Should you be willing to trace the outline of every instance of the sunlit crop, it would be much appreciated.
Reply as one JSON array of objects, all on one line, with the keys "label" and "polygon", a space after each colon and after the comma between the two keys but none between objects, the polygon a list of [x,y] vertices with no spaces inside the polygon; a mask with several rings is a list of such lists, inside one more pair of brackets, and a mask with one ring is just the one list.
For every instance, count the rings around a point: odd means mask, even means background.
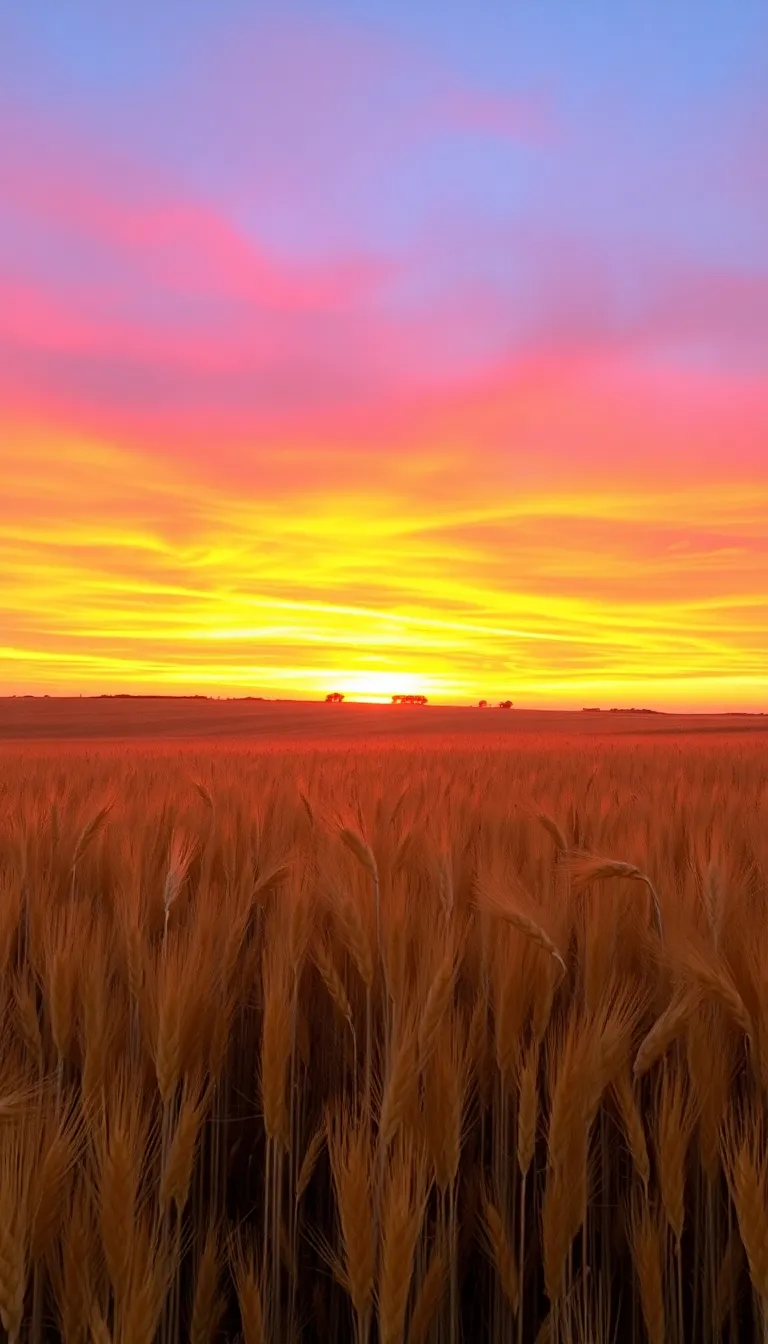
[{"label": "sunlit crop", "polygon": [[24,748],[0,754],[0,1318],[9,1340],[35,1341],[320,1341],[672,1341],[764,1338],[768,1309],[768,943],[768,762],[755,738],[547,741],[481,752],[454,746],[304,750]]}]

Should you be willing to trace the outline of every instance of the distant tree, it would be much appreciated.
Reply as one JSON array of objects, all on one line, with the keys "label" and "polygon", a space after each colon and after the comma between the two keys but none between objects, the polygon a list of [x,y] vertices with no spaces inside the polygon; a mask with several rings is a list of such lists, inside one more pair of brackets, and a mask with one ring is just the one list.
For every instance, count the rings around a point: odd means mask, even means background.
[{"label": "distant tree", "polygon": [[500,702],[499,708],[504,709],[511,709],[513,706],[513,702],[510,700],[507,700]]},{"label": "distant tree", "polygon": [[393,704],[426,705],[428,702],[426,696],[414,694],[398,694],[391,697]]},{"label": "distant tree", "polygon": [[343,702],[344,698],[344,694],[337,692],[329,693],[326,697],[326,703],[339,703]]},{"label": "distant tree", "polygon": [[488,702],[484,699],[480,699],[478,707],[482,708],[486,708]]}]

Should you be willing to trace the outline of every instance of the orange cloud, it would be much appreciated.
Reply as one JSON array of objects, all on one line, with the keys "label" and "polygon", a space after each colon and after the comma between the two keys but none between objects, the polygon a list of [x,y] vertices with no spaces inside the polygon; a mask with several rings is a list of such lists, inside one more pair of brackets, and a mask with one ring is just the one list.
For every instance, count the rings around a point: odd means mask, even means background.
[{"label": "orange cloud", "polygon": [[119,450],[102,443],[4,423],[0,437],[4,492],[0,510],[0,679],[7,690],[148,690],[317,695],[330,687],[363,697],[419,688],[435,700],[507,696],[528,704],[643,701],[654,706],[759,706],[765,700],[768,659],[768,490],[720,481],[697,489],[609,488],[510,490],[441,501],[418,493],[359,493],[335,479],[325,491],[295,487],[291,497],[239,495],[167,460]]}]

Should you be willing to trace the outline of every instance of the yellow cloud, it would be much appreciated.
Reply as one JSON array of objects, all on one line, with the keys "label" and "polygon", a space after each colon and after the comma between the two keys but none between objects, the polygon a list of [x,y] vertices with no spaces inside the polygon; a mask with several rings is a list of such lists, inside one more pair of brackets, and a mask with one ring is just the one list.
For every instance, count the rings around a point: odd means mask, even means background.
[{"label": "yellow cloud", "polygon": [[768,693],[768,492],[738,481],[682,493],[596,488],[594,481],[569,493],[499,489],[482,499],[475,488],[463,500],[431,480],[432,499],[416,470],[411,493],[367,494],[336,481],[320,492],[302,491],[299,482],[263,498],[214,485],[186,465],[90,441],[5,425],[0,432],[0,684],[8,691],[162,690],[319,695],[333,688],[364,699],[421,691],[434,700],[507,696],[527,704],[646,703],[656,706],[760,706]]}]

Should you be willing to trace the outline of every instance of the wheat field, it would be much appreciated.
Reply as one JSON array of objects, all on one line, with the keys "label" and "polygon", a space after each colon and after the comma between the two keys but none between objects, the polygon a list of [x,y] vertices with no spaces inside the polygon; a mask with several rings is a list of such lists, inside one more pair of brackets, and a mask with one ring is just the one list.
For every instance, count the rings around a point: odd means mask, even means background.
[{"label": "wheat field", "polygon": [[229,747],[7,748],[0,755],[0,1319],[8,1340],[142,1344],[243,1339],[246,1344],[341,1340],[454,1344],[458,1342],[768,1340],[768,761],[757,740],[738,737],[539,742],[496,750],[450,746],[258,750]]}]

